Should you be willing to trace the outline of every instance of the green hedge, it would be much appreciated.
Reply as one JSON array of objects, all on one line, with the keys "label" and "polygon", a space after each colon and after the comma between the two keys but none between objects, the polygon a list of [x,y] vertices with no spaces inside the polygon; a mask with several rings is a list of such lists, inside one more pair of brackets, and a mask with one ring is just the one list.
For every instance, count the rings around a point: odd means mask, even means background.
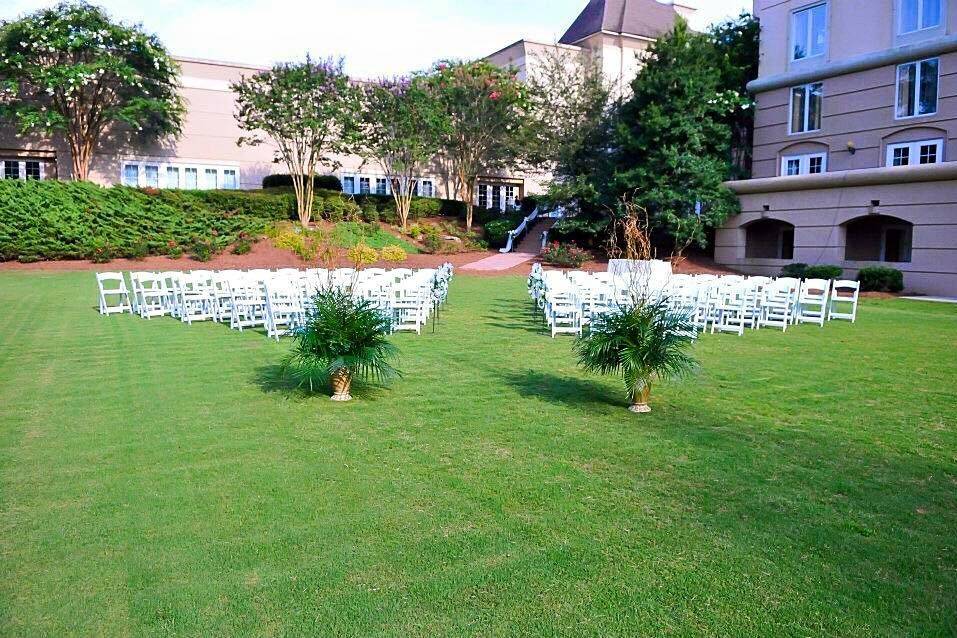
[{"label": "green hedge", "polygon": [[[291,189],[282,188],[260,191],[202,191],[139,189],[117,186],[108,188],[81,182],[0,180],[0,260],[28,261],[89,258],[101,261],[123,257],[139,258],[159,254],[177,255],[210,249],[218,252],[237,242],[262,234],[271,222],[297,218],[295,196]],[[333,222],[354,221],[398,223],[392,196],[366,195],[352,198],[334,190],[316,190],[313,217]],[[445,215],[464,215],[464,206],[459,202],[429,198],[414,198],[410,215],[412,219]]]},{"label": "green hedge", "polygon": [[904,289],[904,280],[903,273],[899,270],[887,267],[865,267],[859,271],[857,279],[860,282],[862,291],[875,292],[889,292],[893,293],[900,292]]},{"label": "green hedge", "polygon": [[36,261],[43,259],[96,259],[102,261],[116,257],[140,257],[150,254],[178,254],[203,241],[211,241],[219,251],[247,235],[261,234],[272,221],[286,219],[294,209],[294,197],[232,191],[148,191],[119,186],[104,188],[90,183],[72,182],[1,180],[0,185],[0,260]]},{"label": "green hedge", "polygon": [[807,264],[798,262],[785,266],[781,272],[781,277],[791,277],[801,279],[822,279],[831,280],[840,279],[843,274],[843,268],[833,265],[820,265],[810,266]]},{"label": "green hedge", "polygon": [[[262,188],[266,189],[275,188],[293,188],[292,176],[289,174],[273,174],[265,177],[262,182]],[[313,179],[315,189],[321,189],[342,192],[342,186],[339,178],[333,175],[316,175]]]}]

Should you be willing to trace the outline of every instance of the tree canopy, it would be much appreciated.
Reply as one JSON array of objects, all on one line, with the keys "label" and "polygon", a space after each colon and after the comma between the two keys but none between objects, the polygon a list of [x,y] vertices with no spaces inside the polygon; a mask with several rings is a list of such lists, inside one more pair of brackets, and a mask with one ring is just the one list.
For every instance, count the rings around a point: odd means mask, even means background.
[{"label": "tree canopy", "polygon": [[406,230],[412,197],[415,190],[415,179],[435,158],[448,131],[448,119],[432,88],[423,76],[382,79],[367,85],[363,88],[364,102],[362,117],[361,153],[378,164],[390,182],[402,229]]},{"label": "tree canopy", "polygon": [[237,107],[236,116],[239,126],[248,133],[237,141],[241,145],[257,146],[271,139],[276,146],[275,161],[285,163],[292,177],[300,222],[305,226],[310,223],[314,196],[314,179],[318,165],[338,167],[337,156],[351,153],[356,149],[361,102],[358,89],[353,86],[343,69],[343,60],[313,60],[307,56],[305,62],[279,64],[270,69],[244,78],[230,86],[236,95]]},{"label": "tree canopy", "polygon": [[0,23],[0,116],[16,123],[21,133],[63,134],[71,149],[73,180],[87,180],[92,155],[105,135],[143,144],[180,133],[185,108],[178,92],[178,67],[156,36],[145,33],[140,26],[129,26],[115,22],[101,9],[82,2],[68,2],[35,12],[17,20]]},{"label": "tree canopy", "polygon": [[519,80],[513,68],[502,68],[483,60],[470,62],[442,62],[436,65],[429,77],[429,83],[448,119],[448,126],[442,138],[441,150],[444,159],[448,162],[457,194],[466,207],[466,225],[471,229],[476,181],[482,174],[516,167],[522,164],[525,154],[524,138],[533,123],[528,86]]}]

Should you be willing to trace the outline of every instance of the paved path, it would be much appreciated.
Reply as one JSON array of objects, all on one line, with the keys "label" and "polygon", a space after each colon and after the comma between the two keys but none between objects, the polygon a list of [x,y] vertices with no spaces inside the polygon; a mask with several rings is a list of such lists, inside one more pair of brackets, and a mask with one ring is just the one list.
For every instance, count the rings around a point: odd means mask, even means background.
[{"label": "paved path", "polygon": [[919,301],[924,301],[942,303],[957,304],[957,298],[939,297],[929,297],[911,296],[903,297],[904,299]]},{"label": "paved path", "polygon": [[462,266],[459,270],[466,271],[503,271],[508,270],[531,260],[537,256],[537,254],[512,252],[512,253],[494,255]]},{"label": "paved path", "polygon": [[505,271],[532,260],[540,254],[542,232],[551,228],[557,220],[544,218],[538,220],[536,224],[527,232],[522,240],[513,252],[491,256],[462,266],[459,270],[472,271]]}]

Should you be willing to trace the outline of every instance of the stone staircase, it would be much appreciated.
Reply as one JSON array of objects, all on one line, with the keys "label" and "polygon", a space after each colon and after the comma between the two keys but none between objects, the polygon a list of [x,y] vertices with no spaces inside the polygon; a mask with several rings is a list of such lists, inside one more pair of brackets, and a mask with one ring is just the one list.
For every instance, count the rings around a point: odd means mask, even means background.
[{"label": "stone staircase", "polygon": [[551,218],[539,218],[534,224],[526,233],[518,245],[514,248],[514,252],[519,253],[537,255],[541,253],[541,239],[542,233],[550,229],[556,224],[558,220]]}]

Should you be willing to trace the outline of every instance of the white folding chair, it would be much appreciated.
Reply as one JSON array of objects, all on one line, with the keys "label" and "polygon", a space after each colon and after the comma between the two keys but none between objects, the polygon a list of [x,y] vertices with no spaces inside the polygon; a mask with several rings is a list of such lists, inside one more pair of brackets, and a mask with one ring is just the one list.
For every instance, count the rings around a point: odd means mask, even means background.
[{"label": "white folding chair", "polygon": [[855,324],[858,306],[860,290],[860,281],[838,280],[833,283],[831,291],[828,313],[828,320],[848,320]]},{"label": "white folding chair", "polygon": [[826,319],[831,281],[820,279],[813,279],[802,282],[798,304],[798,315],[797,319],[799,323],[813,323],[823,327]]},{"label": "white folding chair", "polygon": [[123,274],[119,272],[96,273],[99,299],[99,312],[103,315],[109,315],[117,313],[133,312],[129,291]]}]

